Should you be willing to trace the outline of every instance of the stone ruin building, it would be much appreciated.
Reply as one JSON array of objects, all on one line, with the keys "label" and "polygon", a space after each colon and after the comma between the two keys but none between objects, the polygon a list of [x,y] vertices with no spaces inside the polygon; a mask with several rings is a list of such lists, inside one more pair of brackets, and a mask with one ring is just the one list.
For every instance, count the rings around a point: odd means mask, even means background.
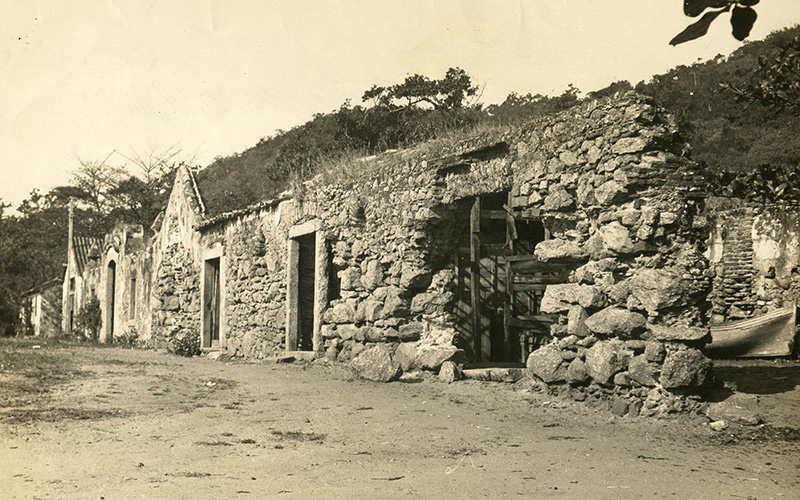
[{"label": "stone ruin building", "polygon": [[[227,213],[209,213],[203,202],[204,185],[189,168],[179,168],[167,207],[152,228],[120,226],[76,260],[74,245],[65,280],[65,323],[77,305],[70,297],[96,295],[102,307],[101,341],[134,334],[146,345],[174,350],[195,341],[202,350],[249,358],[266,358],[288,353],[348,363],[366,378],[388,382],[413,369],[456,371],[461,365],[523,366],[543,383],[616,389],[644,394],[653,387],[680,392],[709,382],[713,363],[703,354],[712,322],[757,315],[793,300],[797,260],[797,221],[787,225],[780,212],[738,204],[736,211],[709,209],[705,172],[688,158],[673,117],[643,96],[630,92],[615,98],[590,102],[541,121],[447,145],[436,141],[403,151],[389,152],[357,162],[358,173],[331,183],[316,177],[300,191]],[[790,248],[787,254],[774,261],[775,247]]]}]

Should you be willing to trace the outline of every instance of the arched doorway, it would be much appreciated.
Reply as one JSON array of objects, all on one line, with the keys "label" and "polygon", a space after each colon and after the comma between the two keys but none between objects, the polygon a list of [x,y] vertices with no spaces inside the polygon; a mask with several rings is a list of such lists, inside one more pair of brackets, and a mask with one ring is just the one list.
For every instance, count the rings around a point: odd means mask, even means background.
[{"label": "arched doorway", "polygon": [[105,340],[108,341],[112,340],[114,336],[114,321],[115,301],[116,269],[116,264],[113,260],[109,262],[107,270],[106,293],[105,292],[106,305]]}]

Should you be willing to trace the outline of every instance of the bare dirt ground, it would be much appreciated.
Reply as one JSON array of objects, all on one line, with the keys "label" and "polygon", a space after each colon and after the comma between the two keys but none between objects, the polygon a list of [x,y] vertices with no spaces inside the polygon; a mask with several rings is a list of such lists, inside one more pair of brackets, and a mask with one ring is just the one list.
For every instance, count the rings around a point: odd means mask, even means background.
[{"label": "bare dirt ground", "polygon": [[614,417],[607,411],[529,390],[530,385],[461,381],[448,386],[431,377],[383,385],[354,379],[345,368],[306,365],[225,363],[201,358],[185,359],[160,352],[14,339],[0,341],[0,499],[50,499],[417,498],[425,499],[526,498],[687,498],[800,499],[800,422],[800,364],[791,361],[727,363],[719,369],[721,376],[742,391],[758,394],[766,426],[747,428],[733,426],[721,433],[714,432],[695,414],[656,419]]}]

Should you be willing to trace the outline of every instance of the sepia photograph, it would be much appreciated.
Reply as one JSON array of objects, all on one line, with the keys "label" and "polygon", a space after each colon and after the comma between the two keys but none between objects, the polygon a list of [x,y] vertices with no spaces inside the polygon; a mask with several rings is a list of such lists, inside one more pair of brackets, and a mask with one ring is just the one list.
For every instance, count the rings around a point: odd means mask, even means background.
[{"label": "sepia photograph", "polygon": [[796,0],[239,0],[0,0],[0,476],[2,500],[255,499],[800,499],[800,345],[796,334],[800,287],[800,3]]}]

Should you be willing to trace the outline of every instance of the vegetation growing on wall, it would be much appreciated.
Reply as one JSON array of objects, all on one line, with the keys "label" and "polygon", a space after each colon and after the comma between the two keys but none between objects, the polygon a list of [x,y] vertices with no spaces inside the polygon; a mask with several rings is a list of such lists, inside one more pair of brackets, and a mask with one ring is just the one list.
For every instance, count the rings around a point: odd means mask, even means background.
[{"label": "vegetation growing on wall", "polygon": [[[212,214],[238,209],[278,194],[294,180],[307,178],[320,172],[320,165],[336,165],[355,156],[379,153],[388,149],[407,147],[436,138],[487,125],[504,126],[552,115],[587,99],[598,99],[633,89],[628,81],[617,81],[582,98],[579,90],[571,85],[558,96],[513,92],[500,104],[483,105],[479,101],[480,89],[465,71],[452,67],[439,81],[415,74],[399,84],[385,86],[375,85],[365,91],[360,105],[346,101],[335,111],[315,115],[310,122],[267,138],[240,154],[218,159],[198,175],[201,192],[208,210]],[[675,113],[695,159],[706,162],[712,172],[749,172],[761,167],[787,172],[793,171],[800,162],[800,145],[794,138],[800,135],[800,111],[795,103],[800,102],[800,41],[800,28],[791,28],[772,34],[763,41],[747,43],[730,56],[678,67],[635,86],[635,90],[655,98],[657,103]]]}]

